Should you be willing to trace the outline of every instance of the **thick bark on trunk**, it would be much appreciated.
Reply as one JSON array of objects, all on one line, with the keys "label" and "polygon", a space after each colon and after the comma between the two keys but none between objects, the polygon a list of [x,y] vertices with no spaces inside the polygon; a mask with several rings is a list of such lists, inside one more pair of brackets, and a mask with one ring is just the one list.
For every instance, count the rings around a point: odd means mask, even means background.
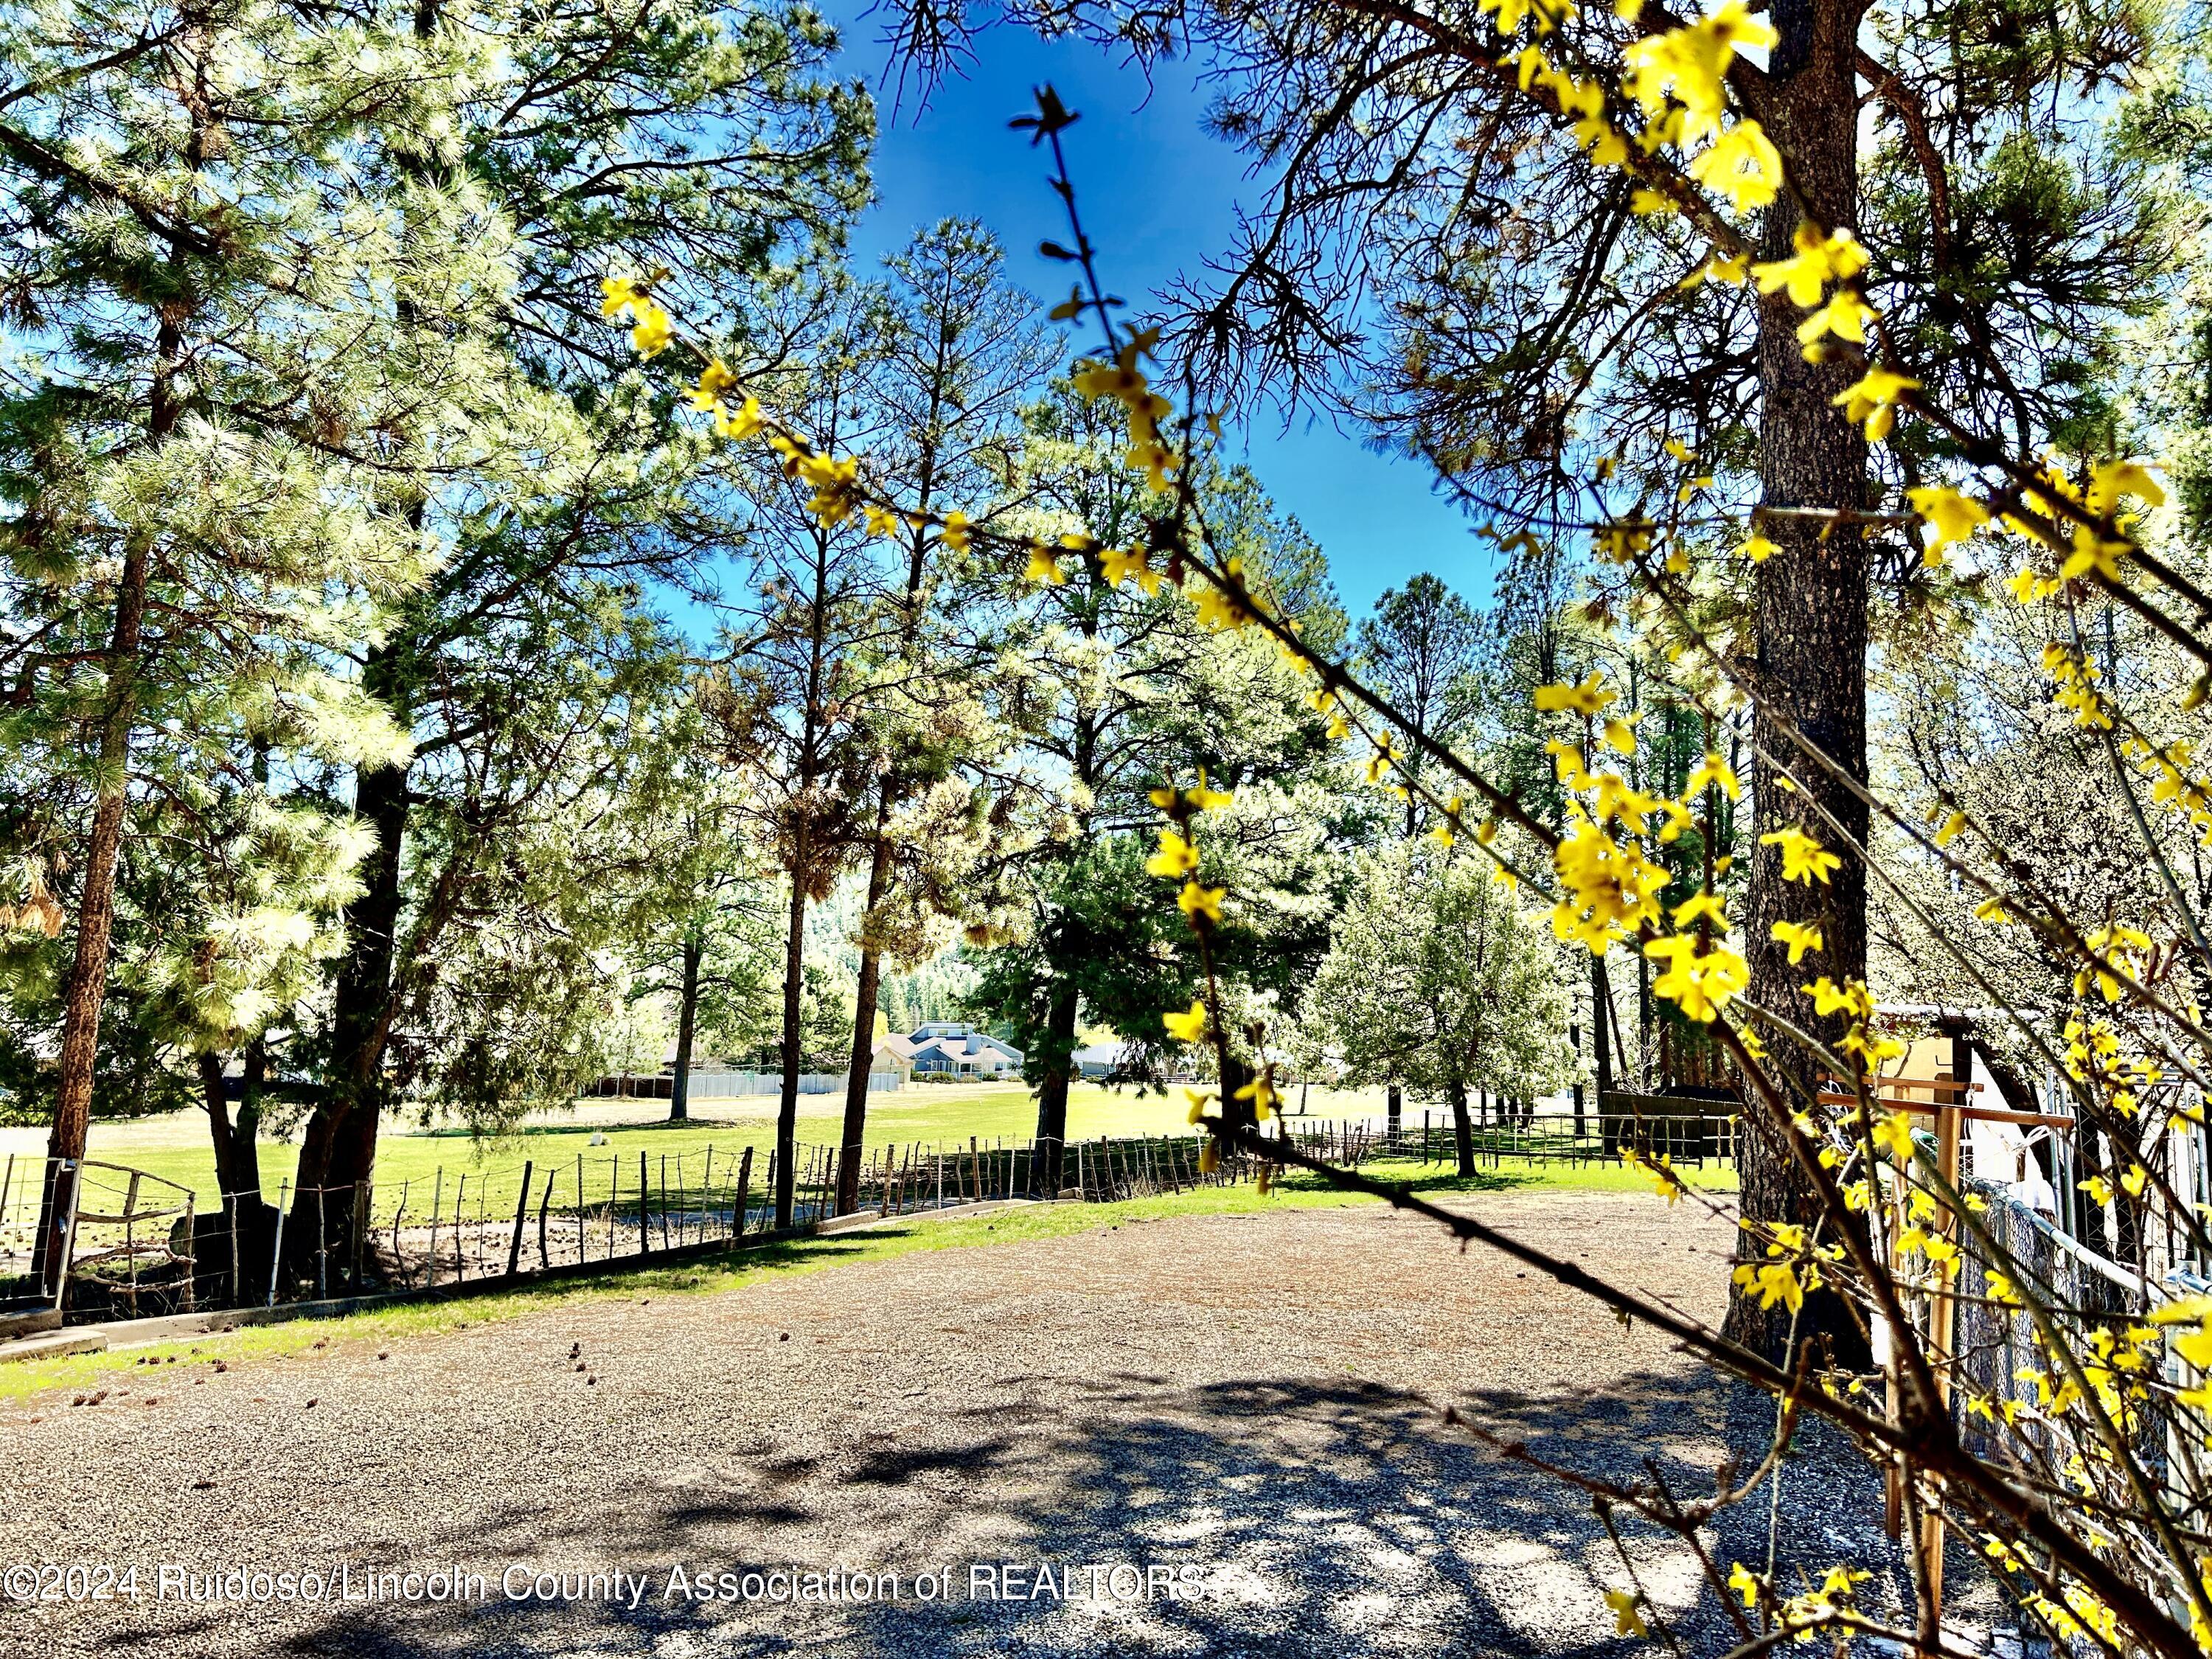
[{"label": "thick bark on trunk", "polygon": [[[1798,986],[1814,975],[1791,967],[1771,927],[1776,920],[1820,921],[1826,943],[1819,969],[1839,981],[1865,975],[1865,872],[1807,796],[1863,841],[1869,823],[1865,806],[1794,746],[1790,724],[1856,778],[1864,779],[1868,560],[1861,527],[1810,517],[1767,516],[1759,527],[1780,551],[1759,567],[1753,587],[1760,678],[1776,711],[1754,719],[1755,744],[1789,764],[1808,792],[1792,794],[1764,767],[1756,775],[1754,837],[1796,826],[1844,858],[1827,886],[1784,884],[1779,848],[1754,845],[1746,929],[1753,1000],[1831,1039],[1840,1034],[1837,1021],[1817,1019]],[[1857,213],[1854,57],[1860,7],[1852,0],[1778,0],[1770,16],[1781,38],[1771,58],[1769,125],[1811,214],[1826,228],[1855,227]],[[1830,402],[1861,370],[1849,362],[1807,362],[1795,332],[1802,313],[1779,292],[1760,301],[1759,353],[1761,392],[1759,466],[1764,506],[1861,510],[1866,503],[1867,445]],[[1741,1214],[1752,1220],[1808,1223],[1815,1218],[1813,1192],[1779,1129],[1756,1103],[1747,1103],[1741,1150]],[[1727,1334],[1779,1360],[1788,1345],[1790,1320],[1783,1309],[1766,1315],[1739,1291],[1729,1310]],[[1802,1338],[1837,1342],[1840,1353],[1863,1346],[1839,1302],[1826,1294],[1809,1298],[1797,1325]],[[1768,258],[1787,256],[1798,216],[1786,198],[1770,210],[1761,234]],[[1772,1064],[1802,1090],[1813,1088],[1816,1068],[1808,1057],[1777,1042]],[[1748,1231],[1739,1234],[1739,1252],[1755,1258],[1764,1243]]]},{"label": "thick bark on trunk", "polygon": [[1612,1127],[1613,1121],[1609,1115],[1606,1097],[1614,1091],[1612,1047],[1613,1024],[1609,981],[1602,957],[1592,954],[1590,985],[1593,1012],[1593,1047],[1595,1058],[1595,1084],[1602,1152],[1608,1158],[1617,1152],[1617,1140]]},{"label": "thick bark on trunk", "polygon": [[1056,1196],[1063,1183],[1071,1067],[1067,1056],[1072,1051],[1079,1012],[1079,996],[1074,986],[1064,982],[1055,987],[1048,1012],[1048,1053],[1052,1057],[1038,1085],[1036,1153],[1042,1164],[1042,1186],[1047,1196]]},{"label": "thick bark on trunk", "polygon": [[209,1116],[211,1143],[220,1196],[244,1206],[258,1206],[262,1202],[258,1140],[258,1101],[265,1073],[265,1043],[259,1036],[250,1041],[244,1053],[242,1087],[235,1119],[231,1116],[222,1056],[213,1053],[201,1054],[198,1062],[205,1108]]},{"label": "thick bark on trunk", "polygon": [[850,1065],[842,1133],[836,1208],[839,1213],[848,1213],[857,1206],[859,1177],[868,1101],[868,1086],[874,1043],[874,1027],[880,988],[880,956],[868,931],[868,922],[889,890],[892,851],[888,834],[891,807],[890,786],[886,782],[879,802],[864,912]]},{"label": "thick bark on trunk", "polygon": [[[797,1102],[802,1051],[801,1012],[805,918],[807,901],[804,883],[794,876],[789,905],[783,995],[781,1086],[776,1127],[776,1174],[775,1193],[775,1224],[781,1229],[793,1224],[795,1192],[795,1139]],[[803,867],[803,860],[793,860],[796,867]]]},{"label": "thick bark on trunk", "polygon": [[1386,1097],[1386,1115],[1387,1134],[1394,1147],[1401,1136],[1402,1126],[1402,1091],[1399,1085],[1392,1084],[1388,1088]]},{"label": "thick bark on trunk", "polygon": [[[109,963],[117,866],[129,792],[130,749],[137,703],[137,692],[151,550],[143,537],[134,537],[127,547],[116,589],[114,617],[106,658],[107,702],[99,736],[100,787],[85,854],[74,955],[64,1003],[56,1100],[48,1148],[50,1159],[82,1161],[87,1147],[99,1030]],[[74,1207],[75,1173],[64,1175],[58,1164],[46,1185],[33,1267],[48,1293],[58,1290],[66,1261],[66,1218]],[[173,430],[178,416],[168,389],[182,343],[179,327],[165,320],[158,328],[149,434],[157,443]]]},{"label": "thick bark on trunk", "polygon": [[696,928],[688,933],[683,944],[679,1016],[669,1117],[671,1121],[686,1121],[700,988],[699,981],[704,940]]},{"label": "thick bark on trunk", "polygon": [[232,1191],[246,1195],[247,1200],[257,1206],[261,1205],[262,1180],[258,1159],[258,1130],[267,1070],[267,1046],[265,1037],[258,1036],[248,1041],[244,1052],[241,1097],[231,1131],[232,1168],[236,1183]]},{"label": "thick bark on trunk", "polygon": [[1457,1163],[1457,1172],[1461,1177],[1472,1177],[1476,1172],[1470,1115],[1467,1091],[1463,1085],[1455,1081],[1449,1086],[1449,1097],[1453,1115],[1453,1127]]},{"label": "thick bark on trunk", "polygon": [[[348,946],[333,988],[332,1058],[326,1097],[313,1111],[304,1133],[295,1184],[296,1192],[322,1191],[322,1237],[303,1218],[316,1212],[314,1204],[301,1211],[302,1224],[287,1227],[287,1256],[295,1265],[313,1258],[318,1248],[346,1258],[355,1187],[373,1179],[379,1122],[385,1103],[384,1063],[391,1021],[396,946],[403,900],[401,868],[408,809],[409,769],[405,765],[364,768],[356,776],[356,811],[374,830],[377,842],[361,869],[363,890],[346,909]],[[391,659],[373,658],[367,678],[373,691],[389,673]]]},{"label": "thick bark on trunk", "polygon": [[205,1109],[209,1118],[212,1152],[220,1194],[227,1196],[236,1189],[233,1160],[233,1137],[222,1057],[219,1053],[204,1052],[198,1056],[198,1066]]},{"label": "thick bark on trunk", "polygon": [[[1585,1132],[1586,1106],[1584,1085],[1578,1076],[1571,1086],[1571,1096],[1574,1133],[1578,1139]],[[1571,1024],[1570,1033],[1571,1048],[1579,1060],[1582,1036],[1580,1024]]]},{"label": "thick bark on trunk", "polygon": [[[64,1010],[55,1115],[50,1133],[49,1157],[82,1159],[87,1146],[99,1024],[103,1006],[111,940],[115,879],[127,789],[120,777],[99,797],[88,842],[75,951]],[[103,739],[100,762],[120,771],[126,766],[128,714],[110,725],[123,728],[113,743]],[[141,559],[137,587],[141,605],[132,613],[130,650],[136,654],[138,616],[143,614],[143,564]]]}]

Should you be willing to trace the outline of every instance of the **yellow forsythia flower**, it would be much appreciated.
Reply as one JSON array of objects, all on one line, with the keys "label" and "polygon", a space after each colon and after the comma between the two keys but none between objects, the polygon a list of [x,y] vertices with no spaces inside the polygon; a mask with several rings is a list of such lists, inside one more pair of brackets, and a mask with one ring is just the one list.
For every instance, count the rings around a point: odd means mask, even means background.
[{"label": "yellow forsythia flower", "polygon": [[1638,1608],[1638,1597],[1634,1592],[1625,1590],[1607,1590],[1604,1595],[1605,1601],[1616,1618],[1616,1634],[1642,1636],[1648,1634],[1648,1628]]},{"label": "yellow forsythia flower", "polygon": [[1832,872],[1841,865],[1841,857],[1825,851],[1817,840],[1796,828],[1787,828],[1760,836],[1760,845],[1779,846],[1784,857],[1784,879],[1811,884],[1815,879],[1827,884]]},{"label": "yellow forsythia flower", "polygon": [[1180,880],[1191,874],[1198,866],[1199,855],[1194,847],[1172,827],[1160,830],[1158,850],[1147,860],[1145,867],[1146,874]]},{"label": "yellow forsythia flower", "polygon": [[703,412],[714,410],[724,402],[724,393],[737,386],[738,377],[720,359],[711,360],[702,373],[696,386],[686,393],[687,399],[694,409]]},{"label": "yellow forsythia flower", "polygon": [[1126,549],[1108,549],[1102,553],[1101,559],[1103,577],[1109,586],[1118,586],[1125,580],[1133,578],[1142,592],[1148,595],[1157,592],[1161,580],[1160,574],[1151,568],[1146,550],[1139,545]]},{"label": "yellow forsythia flower", "polygon": [[1838,988],[1829,977],[1823,975],[1813,982],[1799,988],[1814,1000],[1816,1014],[1824,1018],[1840,1012],[1861,1019],[1870,1018],[1873,1011],[1871,998],[1863,982],[1856,980],[1847,980],[1844,987]]},{"label": "yellow forsythia flower", "polygon": [[633,344],[641,356],[650,358],[666,348],[673,337],[672,322],[666,312],[649,299],[633,301],[632,313],[634,322],[632,331]]},{"label": "yellow forsythia flower", "polygon": [[1169,1012],[1163,1015],[1164,1024],[1170,1036],[1182,1042],[1195,1042],[1202,1040],[1208,1021],[1207,1009],[1203,1000],[1194,1000],[1188,1012]]},{"label": "yellow forsythia flower", "polygon": [[1793,965],[1797,964],[1808,951],[1823,951],[1825,945],[1822,931],[1818,923],[1799,923],[1777,920],[1771,926],[1771,937],[1789,946],[1789,961]]},{"label": "yellow forsythia flower", "polygon": [[642,297],[643,290],[635,279],[625,277],[608,277],[601,282],[603,296],[602,316],[609,320],[616,318],[625,309],[633,306]]},{"label": "yellow forsythia flower", "polygon": [[1734,800],[1739,798],[1740,785],[1736,775],[1718,751],[1708,751],[1700,763],[1691,773],[1683,791],[1684,801],[1692,799],[1709,785],[1717,787],[1729,799]]},{"label": "yellow forsythia flower", "polygon": [[1869,368],[1861,379],[1831,398],[1832,404],[1844,409],[1848,419],[1863,423],[1864,434],[1870,442],[1878,442],[1887,438],[1893,424],[1895,404],[1905,392],[1920,389],[1921,383],[1914,379],[1876,366]]},{"label": "yellow forsythia flower", "polygon": [[1218,924],[1221,920],[1221,908],[1226,888],[1206,888],[1194,879],[1188,880],[1178,896],[1177,905],[1194,925],[1201,920]]},{"label": "yellow forsythia flower", "polygon": [[2109,512],[2124,495],[2134,495],[2153,507],[2164,504],[2165,491],[2146,468],[2134,461],[2102,462],[2093,469],[2084,502],[2093,512]]},{"label": "yellow forsythia flower", "polygon": [[1910,1164],[1914,1150],[1910,1113],[1896,1111],[1872,1125],[1871,1133],[1875,1145],[1887,1152],[1893,1163],[1901,1170]]},{"label": "yellow forsythia flower", "polygon": [[1745,1609],[1749,1610],[1755,1607],[1760,1590],[1759,1580],[1741,1562],[1735,1564],[1727,1581],[1729,1587],[1741,1595]]},{"label": "yellow forsythia flower", "polygon": [[1572,712],[1592,717],[1601,714],[1614,699],[1615,694],[1606,687],[1602,672],[1593,672],[1577,684],[1560,684],[1538,687],[1534,694],[1534,704],[1539,712]]},{"label": "yellow forsythia flower", "polygon": [[1729,925],[1721,901],[1711,891],[1700,891],[1678,907],[1674,912],[1674,923],[1678,929],[1687,929],[1701,918],[1710,919],[1716,927],[1725,933]]},{"label": "yellow forsythia flower", "polygon": [[1826,302],[1803,319],[1796,328],[1797,337],[1807,348],[1814,348],[1824,336],[1831,334],[1850,343],[1864,344],[1866,338],[1866,325],[1878,315],[1855,289],[1840,289]]},{"label": "yellow forsythia flower", "polygon": [[1783,177],[1782,158],[1757,121],[1747,118],[1740,119],[1691,162],[1687,170],[1692,177],[1727,198],[1734,210],[1741,212],[1768,207],[1777,198]]},{"label": "yellow forsythia flower", "polygon": [[1944,486],[1929,486],[1910,489],[1905,494],[1912,510],[1929,526],[1930,533],[1923,558],[1929,566],[1942,563],[1942,551],[1948,545],[1968,540],[1978,526],[1990,521],[1990,512],[1978,500]]},{"label": "yellow forsythia flower", "polygon": [[1652,993],[1679,1006],[1686,1017],[1700,1023],[1710,1023],[1748,982],[1748,969],[1741,955],[1718,944],[1701,956],[1695,935],[1681,934],[1650,941],[1644,947],[1646,957],[1668,963],[1668,967],[1652,983]]},{"label": "yellow forsythia flower", "polygon": [[1174,813],[1182,810],[1207,811],[1228,806],[1234,800],[1232,793],[1212,788],[1207,784],[1205,769],[1198,770],[1196,782],[1185,789],[1170,786],[1151,790],[1147,797],[1154,806],[1165,812]]},{"label": "yellow forsythia flower", "polygon": [[1848,231],[1826,231],[1808,220],[1801,220],[1793,235],[1794,254],[1784,259],[1753,264],[1748,272],[1763,295],[1785,289],[1792,303],[1804,311],[1819,306],[1828,281],[1849,281],[1868,264],[1868,252]]},{"label": "yellow forsythia flower", "polygon": [[1747,279],[1748,256],[1745,254],[1725,254],[1715,249],[1677,285],[1687,291],[1708,282],[1741,287]]}]

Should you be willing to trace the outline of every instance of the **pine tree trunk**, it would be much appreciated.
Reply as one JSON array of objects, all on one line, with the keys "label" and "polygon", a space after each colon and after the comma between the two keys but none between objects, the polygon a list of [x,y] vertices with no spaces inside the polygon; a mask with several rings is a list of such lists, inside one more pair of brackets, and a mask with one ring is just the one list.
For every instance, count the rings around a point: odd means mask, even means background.
[{"label": "pine tree trunk", "polygon": [[1448,1093],[1452,1113],[1458,1175],[1462,1177],[1470,1177],[1476,1174],[1471,1121],[1467,1090],[1464,1085],[1455,1079],[1449,1085]]},{"label": "pine tree trunk", "polygon": [[[1754,744],[1784,763],[1853,837],[1865,837],[1866,808],[1794,746],[1790,723],[1856,778],[1864,779],[1868,560],[1861,527],[1812,518],[1765,516],[1759,528],[1780,550],[1757,568],[1754,599],[1760,681],[1777,709],[1754,717]],[[1855,227],[1857,215],[1854,56],[1860,6],[1835,0],[1778,0],[1769,15],[1781,38],[1770,59],[1771,106],[1762,113],[1812,214],[1827,228]],[[1771,938],[1773,921],[1820,920],[1826,945],[1818,969],[1838,981],[1865,975],[1865,870],[1804,794],[1792,794],[1763,766],[1756,773],[1754,837],[1798,826],[1844,859],[1826,887],[1784,883],[1779,848],[1753,845],[1746,933],[1753,1000],[1833,1039],[1837,1022],[1818,1020],[1799,986],[1815,975],[1790,965],[1784,945]],[[1808,363],[1796,334],[1801,313],[1781,292],[1761,299],[1758,350],[1761,398],[1759,465],[1763,506],[1861,510],[1867,501],[1867,447],[1830,403],[1860,371],[1848,362]],[[1742,1215],[1748,1220],[1808,1223],[1815,1218],[1812,1188],[1778,1127],[1755,1102],[1747,1103],[1741,1149]],[[1728,1315],[1727,1334],[1781,1359],[1790,1325],[1783,1310],[1761,1315],[1754,1301],[1738,1293]],[[1826,1295],[1808,1299],[1797,1328],[1807,1340],[1824,1336],[1851,1351],[1861,1346],[1841,1304]],[[1760,239],[1766,258],[1788,255],[1797,216],[1787,197],[1769,210]],[[1810,1059],[1777,1042],[1773,1064],[1808,1090],[1816,1080]],[[1743,1231],[1738,1251],[1759,1256],[1763,1242]]]},{"label": "pine tree trunk", "polygon": [[1079,1016],[1079,994],[1073,984],[1064,981],[1054,986],[1048,1012],[1047,1040],[1048,1065],[1038,1083],[1036,1153],[1042,1166],[1041,1186],[1046,1196],[1056,1197],[1062,1187],[1068,1115],[1068,1101],[1072,1072],[1071,1054]]},{"label": "pine tree trunk", "polygon": [[[409,767],[403,765],[363,767],[356,775],[356,811],[374,830],[377,842],[361,868],[362,890],[345,908],[347,950],[336,975],[332,1003],[332,1049],[325,1097],[312,1113],[303,1136],[295,1185],[301,1192],[322,1191],[323,1235],[319,1241],[313,1225],[287,1226],[287,1258],[296,1263],[312,1259],[318,1246],[349,1260],[353,1188],[373,1178],[378,1128],[385,1101],[384,1063],[391,1022],[397,937],[403,902],[402,854],[408,813]],[[392,658],[374,653],[363,680],[374,694],[392,677]]]},{"label": "pine tree trunk", "polygon": [[804,927],[807,901],[803,878],[796,872],[803,868],[803,860],[795,859],[788,916],[783,997],[781,1085],[776,1128],[776,1178],[775,1195],[775,1225],[781,1229],[791,1226],[794,1218],[796,1114],[802,1052],[801,1010],[803,982]]},{"label": "pine tree trunk", "polygon": [[672,1122],[688,1121],[689,1087],[692,1066],[703,941],[696,927],[687,933],[682,947],[682,975],[679,996],[679,1015],[669,1118]]},{"label": "pine tree trunk", "polygon": [[[117,867],[129,793],[130,750],[137,708],[137,684],[152,550],[143,534],[129,540],[118,578],[113,622],[106,660],[107,700],[98,738],[99,791],[85,853],[74,954],[65,995],[55,1105],[47,1151],[50,1159],[81,1161],[86,1153],[100,1026],[109,964]],[[76,1175],[64,1176],[58,1163],[45,1190],[33,1269],[49,1294],[58,1290],[65,1264],[64,1219],[73,1206]],[[182,348],[182,331],[173,310],[166,309],[157,327],[149,415],[149,442],[158,445],[174,429],[179,413],[171,389]]]},{"label": "pine tree trunk", "polygon": [[[288,1228],[287,1261],[297,1271],[319,1250],[350,1261],[354,1188],[373,1179],[378,1130],[385,1100],[384,1063],[393,1008],[396,944],[402,907],[401,862],[408,813],[410,763],[356,768],[355,812],[374,830],[377,843],[361,872],[364,890],[345,909],[348,950],[333,983],[332,1048],[325,1097],[312,1114],[303,1135],[294,1191],[319,1193],[319,1226]],[[411,653],[401,627],[367,653],[361,683],[364,693],[383,702],[403,729],[412,713],[405,680]],[[417,0],[411,21],[417,40],[431,39],[439,25],[439,0]],[[393,156],[402,175],[421,183],[431,172],[424,157],[402,149]],[[426,504],[418,495],[405,509],[409,525],[419,534],[427,522]],[[421,325],[414,301],[401,297],[395,313],[404,327]],[[412,243],[412,221],[402,218],[402,244]]]},{"label": "pine tree trunk", "polygon": [[226,1197],[237,1190],[233,1164],[233,1137],[222,1054],[216,1052],[202,1052],[196,1059],[210,1128],[211,1146],[219,1195]]},{"label": "pine tree trunk", "polygon": [[241,1094],[237,1114],[231,1128],[231,1167],[236,1184],[230,1190],[246,1195],[246,1200],[258,1206],[261,1202],[262,1183],[258,1161],[258,1131],[267,1068],[267,1045],[265,1036],[258,1035],[247,1042],[244,1051]]},{"label": "pine tree trunk", "polygon": [[890,889],[891,846],[888,832],[891,809],[890,784],[883,785],[871,858],[856,988],[854,1031],[841,1142],[836,1209],[846,1214],[856,1207],[874,1042],[874,1027],[880,988],[880,957],[867,924]]}]

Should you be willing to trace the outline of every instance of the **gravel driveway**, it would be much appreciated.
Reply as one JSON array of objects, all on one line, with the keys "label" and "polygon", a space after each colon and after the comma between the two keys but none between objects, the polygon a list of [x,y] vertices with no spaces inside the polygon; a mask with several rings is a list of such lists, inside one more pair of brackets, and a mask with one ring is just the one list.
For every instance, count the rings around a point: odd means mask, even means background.
[{"label": "gravel driveway", "polygon": [[[92,1410],[37,1402],[0,1419],[10,1449],[0,1480],[7,1561],[135,1565],[140,1599],[0,1608],[0,1650],[12,1655],[884,1654],[1560,1655],[1651,1650],[1617,1638],[1601,1592],[1625,1580],[1584,1500],[1487,1453],[1441,1419],[1446,1404],[1578,1467],[1632,1475],[1650,1455],[1685,1492],[1705,1492],[1729,1437],[1756,1439],[1762,1416],[1656,1339],[1480,1248],[1462,1257],[1424,1223],[1373,1208],[1177,1218],[994,1248],[922,1252],[710,1296],[587,1304],[389,1346],[346,1343],[283,1361],[167,1365]],[[1472,1200],[1484,1216],[1711,1318],[1720,1311],[1727,1226],[1633,1196],[1545,1193]],[[1786,1549],[1814,1572],[1845,1554],[1876,1565],[1867,1471],[1818,1446],[1792,1463]],[[183,1600],[234,1570],[325,1574],[324,1601]],[[1693,1571],[1684,1552],[1649,1536],[1636,1542],[1648,1585],[1667,1602],[1689,1600]],[[439,1572],[483,1576],[480,1600],[428,1601]],[[1703,1613],[1686,1627],[1698,1648],[1728,1645]],[[771,1601],[782,1569],[817,1599]],[[671,1594],[672,1567],[718,1599]]]}]

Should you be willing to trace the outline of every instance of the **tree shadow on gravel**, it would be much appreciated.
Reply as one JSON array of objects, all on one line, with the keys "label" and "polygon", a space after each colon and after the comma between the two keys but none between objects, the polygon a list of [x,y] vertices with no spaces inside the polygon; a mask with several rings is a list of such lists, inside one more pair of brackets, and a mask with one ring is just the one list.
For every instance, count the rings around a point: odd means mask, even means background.
[{"label": "tree shadow on gravel", "polygon": [[[978,1404],[842,1444],[764,1448],[757,1457],[669,1484],[611,1482],[605,1509],[551,1516],[521,1501],[495,1525],[420,1543],[422,1559],[623,1567],[652,1580],[637,1606],[532,1602],[348,1609],[273,1651],[404,1659],[465,1654],[882,1655],[907,1659],[986,1655],[1529,1656],[1575,1659],[1650,1650],[1617,1635],[1602,1593],[1627,1581],[1586,1496],[1490,1451],[1443,1421],[1443,1401],[1350,1378],[1297,1378],[1185,1389],[1127,1374],[1054,1391],[1016,1410]],[[1551,1461],[1617,1480],[1656,1471],[1684,1498],[1706,1495],[1729,1445],[1755,1459],[1771,1430],[1771,1403],[1694,1372],[1632,1375],[1599,1395],[1471,1392],[1450,1401],[1465,1417]],[[1880,1528],[1879,1482],[1816,1425],[1787,1471],[1779,1561],[1814,1578],[1839,1559],[1877,1570],[1876,1592],[1902,1595],[1902,1568]],[[702,1603],[665,1594],[672,1563],[714,1573],[845,1568],[898,1572],[896,1601],[822,1604]],[[1642,1580],[1671,1612],[1696,1604],[1677,1627],[1692,1652],[1717,1655],[1736,1639],[1679,1544],[1624,1521]],[[1721,1564],[1765,1559],[1765,1503],[1723,1518],[1711,1546]],[[971,1594],[971,1563],[1016,1565],[1019,1599]],[[915,1574],[952,1567],[951,1599],[921,1600]],[[1145,1569],[1159,1567],[1195,1594],[1172,1594]]]}]

